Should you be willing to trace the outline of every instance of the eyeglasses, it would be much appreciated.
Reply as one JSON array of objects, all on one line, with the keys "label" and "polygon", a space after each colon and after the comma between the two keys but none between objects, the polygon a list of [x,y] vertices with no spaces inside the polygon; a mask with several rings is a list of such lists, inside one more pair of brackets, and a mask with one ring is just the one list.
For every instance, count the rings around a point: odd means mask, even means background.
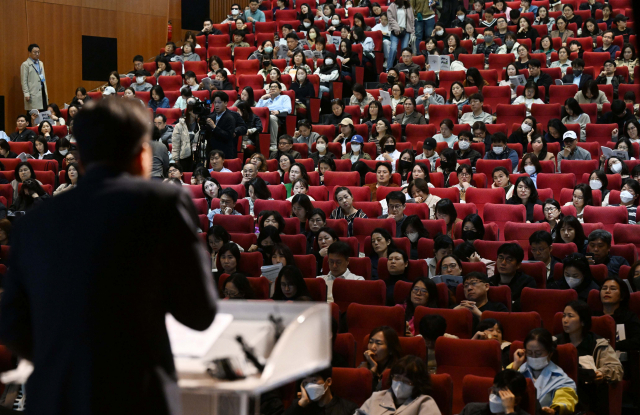
[{"label": "eyeglasses", "polygon": [[508,256],[499,255],[497,258],[497,261],[502,262],[515,262],[515,258]]},{"label": "eyeglasses", "polygon": [[388,206],[389,210],[398,210],[402,208],[404,206],[401,204],[393,204]]},{"label": "eyeglasses", "polygon": [[445,265],[441,265],[442,270],[451,270],[449,271],[455,270],[458,266],[458,264],[456,263],[451,263],[453,264]]},{"label": "eyeglasses", "polygon": [[235,291],[224,290],[223,293],[224,297],[234,298],[235,297],[239,296],[240,294],[239,292]]},{"label": "eyeglasses", "polygon": [[546,213],[550,213],[558,210],[557,209],[556,207],[548,207],[550,208],[545,208],[544,211]]},{"label": "eyeglasses", "polygon": [[425,289],[418,288],[417,287],[412,289],[412,293],[416,294],[417,295],[424,295],[428,293],[428,291],[429,290]]},{"label": "eyeglasses", "polygon": [[480,281],[469,281],[463,284],[464,289],[467,289],[471,287],[475,286],[479,284],[480,284],[484,283]]},{"label": "eyeglasses", "polygon": [[404,376],[399,375],[395,375],[393,376],[392,377],[392,381],[401,382],[405,383],[410,386],[413,386],[413,383],[408,379]]}]

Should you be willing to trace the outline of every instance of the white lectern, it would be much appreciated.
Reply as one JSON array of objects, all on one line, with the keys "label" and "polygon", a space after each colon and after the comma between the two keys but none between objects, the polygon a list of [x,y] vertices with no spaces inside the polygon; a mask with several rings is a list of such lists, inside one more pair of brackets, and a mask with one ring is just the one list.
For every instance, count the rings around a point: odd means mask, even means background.
[{"label": "white lectern", "polygon": [[[326,303],[303,302],[239,301],[218,301],[218,315],[210,328],[203,332],[196,332],[181,325],[171,318],[167,317],[167,327],[172,346],[181,390],[184,415],[225,414],[249,415],[251,398],[256,398],[255,412],[259,413],[259,395],[329,366],[331,359],[330,335],[331,331],[330,306]],[[224,358],[234,361],[236,367],[241,370],[245,377],[234,381],[215,379],[207,373],[207,366],[212,360]],[[251,348],[264,369],[261,374],[247,358],[236,337],[241,335],[245,344]],[[273,319],[281,321],[280,329],[273,323]],[[275,336],[279,330],[281,334],[276,342]]]}]

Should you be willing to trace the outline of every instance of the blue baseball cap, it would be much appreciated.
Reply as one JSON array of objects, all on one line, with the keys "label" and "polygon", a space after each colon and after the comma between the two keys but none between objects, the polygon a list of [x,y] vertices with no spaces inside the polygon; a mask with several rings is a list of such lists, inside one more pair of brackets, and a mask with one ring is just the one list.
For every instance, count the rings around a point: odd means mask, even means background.
[{"label": "blue baseball cap", "polygon": [[362,136],[358,135],[354,135],[351,140],[351,143],[358,143],[362,144],[364,141]]}]

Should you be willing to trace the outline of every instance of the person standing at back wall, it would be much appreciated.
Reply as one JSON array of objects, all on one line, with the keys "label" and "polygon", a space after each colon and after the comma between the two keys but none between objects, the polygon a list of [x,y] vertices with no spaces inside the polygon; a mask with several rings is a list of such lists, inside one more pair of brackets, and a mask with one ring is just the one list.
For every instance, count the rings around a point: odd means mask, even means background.
[{"label": "person standing at back wall", "polygon": [[40,61],[40,47],[36,44],[30,44],[28,47],[29,56],[26,61],[22,63],[20,69],[21,83],[24,99],[25,110],[38,109],[45,110],[48,105],[46,80],[44,66],[42,61]]}]

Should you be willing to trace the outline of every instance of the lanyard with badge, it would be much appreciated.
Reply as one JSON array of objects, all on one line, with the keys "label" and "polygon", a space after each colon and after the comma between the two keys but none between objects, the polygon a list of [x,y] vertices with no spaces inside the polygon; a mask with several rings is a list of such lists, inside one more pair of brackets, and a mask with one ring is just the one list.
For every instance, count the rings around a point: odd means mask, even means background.
[{"label": "lanyard with badge", "polygon": [[[43,75],[42,71],[42,67],[41,67],[39,62],[38,61],[34,61],[33,66],[36,72],[39,76],[41,83],[44,83],[45,81],[44,75]],[[41,69],[38,69],[39,68]]]}]

